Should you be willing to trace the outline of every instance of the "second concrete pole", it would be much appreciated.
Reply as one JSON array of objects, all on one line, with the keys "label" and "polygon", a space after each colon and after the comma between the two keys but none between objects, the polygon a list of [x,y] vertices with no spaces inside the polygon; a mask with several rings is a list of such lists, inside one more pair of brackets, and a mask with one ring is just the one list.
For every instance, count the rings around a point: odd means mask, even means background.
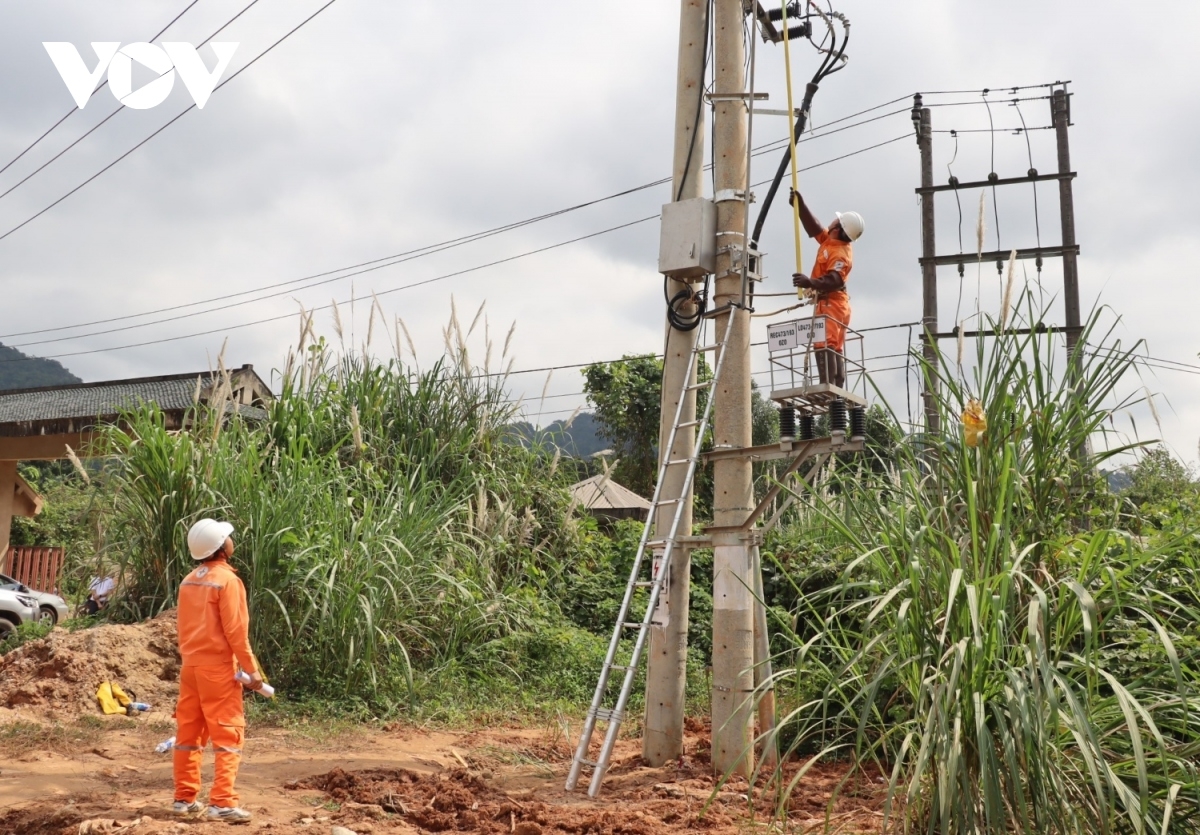
[{"label": "second concrete pole", "polygon": [[[742,290],[740,257],[743,251],[748,184],[746,154],[748,117],[745,97],[743,6],[741,0],[715,0],[714,31],[715,80],[714,89],[714,184],[717,213],[716,309],[726,308],[716,319],[717,339],[725,339],[727,353],[714,398],[714,448],[745,448],[751,445],[750,321],[748,311],[738,306]],[[748,458],[726,458],[714,462],[714,539],[712,723],[712,761],[715,772],[749,775],[753,769],[752,720],[754,617],[749,543],[744,534],[718,530],[741,525],[753,507],[752,467]]]}]

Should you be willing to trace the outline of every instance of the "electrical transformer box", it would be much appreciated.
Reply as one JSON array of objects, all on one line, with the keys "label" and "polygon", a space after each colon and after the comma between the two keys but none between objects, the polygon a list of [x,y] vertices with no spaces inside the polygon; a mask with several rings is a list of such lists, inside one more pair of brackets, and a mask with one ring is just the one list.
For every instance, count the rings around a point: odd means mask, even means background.
[{"label": "electrical transformer box", "polygon": [[660,235],[659,272],[676,279],[698,279],[715,272],[716,248],[716,207],[713,201],[702,197],[665,204],[662,209]]}]

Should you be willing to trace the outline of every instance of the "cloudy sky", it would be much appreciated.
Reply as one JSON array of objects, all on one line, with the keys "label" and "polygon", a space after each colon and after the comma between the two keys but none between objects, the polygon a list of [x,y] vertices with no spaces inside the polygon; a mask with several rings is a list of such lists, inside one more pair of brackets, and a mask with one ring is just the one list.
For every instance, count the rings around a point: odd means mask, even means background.
[{"label": "cloudy sky", "polygon": [[[227,338],[227,362],[276,370],[296,338],[296,310],[339,302],[347,340],[364,341],[373,290],[390,320],[404,318],[423,362],[437,358],[452,302],[468,321],[482,304],[496,351],[513,321],[516,370],[610,359],[661,347],[661,278],[656,274],[657,214],[669,191],[658,186],[437,252],[426,248],[591,201],[670,175],[678,15],[675,0],[533,3],[336,0],[226,86],[73,194],[35,218],[192,104],[182,83],[154,110],[123,110],[64,153],[119,106],[105,88],[0,175],[0,342],[61,361],[86,381],[205,369]],[[802,188],[820,216],[854,207],[867,218],[852,277],[855,326],[871,328],[915,322],[920,316],[918,157],[907,110],[912,92],[966,91],[929,96],[937,133],[935,178],[983,179],[1055,167],[1052,130],[1007,131],[1051,122],[1044,89],[1021,90],[1019,112],[1010,88],[1070,79],[1073,97],[1071,139],[1084,306],[1109,305],[1118,338],[1163,361],[1143,373],[1157,400],[1163,435],[1180,456],[1194,461],[1200,429],[1200,368],[1192,275],[1199,258],[1195,132],[1200,115],[1200,63],[1193,58],[1200,6],[1182,1],[1145,7],[1100,0],[990,4],[928,0],[900,4],[846,0],[837,7],[853,21],[849,66],[822,85],[813,112],[814,135],[799,150],[804,167],[894,141],[802,174]],[[0,0],[0,169],[75,106],[41,42],[69,41],[94,65],[89,41],[144,42],[184,11],[159,40],[200,43],[244,9],[216,40],[239,43],[226,79],[326,4],[326,0]],[[987,199],[987,249],[1058,243],[1057,188],[1039,187],[1037,225],[1031,187],[1010,187]],[[902,367],[910,329],[899,327],[867,335],[881,387],[903,418],[916,409],[914,381]],[[513,376],[513,396],[526,395],[532,420],[548,423],[583,402],[579,372],[564,368],[547,380],[544,372]],[[996,270],[969,268],[962,284],[952,268],[941,275],[942,329],[974,311],[977,281],[987,310],[998,307]],[[790,224],[777,206],[764,236],[769,292],[786,291],[794,255]],[[760,46],[756,87],[770,92],[770,107],[785,107],[782,53]],[[952,195],[938,199],[939,252],[959,251],[959,209]],[[1061,273],[1049,262],[1041,278],[1053,323],[1061,322]],[[962,249],[974,251],[978,192],[962,194]],[[786,121],[770,116],[754,120],[756,146],[786,137]],[[805,80],[817,63],[811,47],[795,52],[797,79]],[[773,151],[756,159],[755,182],[769,178],[779,158]],[[1142,437],[1159,434],[1145,406],[1132,410]],[[345,268],[415,251],[358,276]],[[640,223],[543,252],[515,257],[636,221]],[[321,331],[334,338],[331,312],[318,314]],[[377,327],[372,351],[391,351]],[[134,88],[154,76],[135,67]]]}]

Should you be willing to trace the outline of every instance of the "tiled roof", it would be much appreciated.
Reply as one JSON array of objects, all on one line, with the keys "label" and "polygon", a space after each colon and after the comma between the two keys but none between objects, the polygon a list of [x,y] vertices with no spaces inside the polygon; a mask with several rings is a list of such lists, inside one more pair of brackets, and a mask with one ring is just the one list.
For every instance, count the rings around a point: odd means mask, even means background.
[{"label": "tiled roof", "polygon": [[606,479],[603,475],[598,475],[575,484],[570,488],[575,501],[581,504],[589,510],[606,510],[629,509],[648,510],[651,504],[649,501],[610,479]]},{"label": "tiled roof", "polygon": [[[56,420],[112,417],[127,409],[152,402],[165,411],[186,410],[192,406],[198,378],[202,378],[203,390],[210,386],[213,375],[209,372],[195,374],[59,386],[0,392],[0,424]],[[238,411],[247,411],[247,406]]]}]

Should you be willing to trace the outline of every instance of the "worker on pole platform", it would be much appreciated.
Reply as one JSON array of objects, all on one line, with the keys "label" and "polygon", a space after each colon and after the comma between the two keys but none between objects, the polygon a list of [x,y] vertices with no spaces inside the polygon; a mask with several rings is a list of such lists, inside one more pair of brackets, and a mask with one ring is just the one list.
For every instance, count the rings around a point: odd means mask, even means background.
[{"label": "worker on pole platform", "polygon": [[845,388],[846,376],[844,350],[846,329],[850,323],[851,309],[846,286],[853,263],[852,242],[858,239],[864,231],[864,221],[857,212],[838,213],[828,228],[823,227],[806,205],[801,195],[793,190],[788,201],[798,207],[801,221],[807,234],[818,242],[819,246],[811,277],[799,272],[793,275],[794,287],[815,291],[816,295],[815,316],[824,316],[826,320],[826,340],[814,344],[820,382]]},{"label": "worker on pole platform", "polygon": [[251,813],[239,807],[234,785],[244,740],[243,685],[235,679],[239,666],[249,677],[245,687],[257,691],[264,683],[248,639],[249,622],[246,589],[228,561],[234,554],[233,525],[203,518],[189,529],[188,545],[192,558],[201,564],[182,581],[178,601],[178,636],[181,659],[180,690],[175,716],[177,725],[174,761],[175,815],[198,815],[204,808],[197,799],[201,786],[201,762],[203,749],[211,738],[215,755],[215,770],[206,818],[235,822],[249,821]]}]

